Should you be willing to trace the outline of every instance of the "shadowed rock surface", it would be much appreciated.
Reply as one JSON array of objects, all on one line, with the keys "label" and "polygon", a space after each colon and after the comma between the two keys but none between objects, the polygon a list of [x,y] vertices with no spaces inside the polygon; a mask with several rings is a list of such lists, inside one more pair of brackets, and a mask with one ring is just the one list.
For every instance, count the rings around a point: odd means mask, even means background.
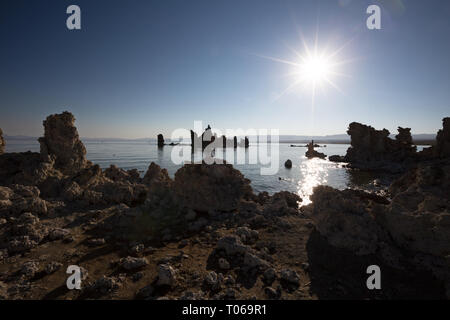
[{"label": "shadowed rock surface", "polygon": [[443,119],[443,129],[439,130],[436,139],[436,146],[434,147],[435,151],[435,155],[440,158],[446,158],[450,157],[450,118],[448,117]]},{"label": "shadowed rock surface", "polygon": [[387,204],[379,198],[353,190],[340,191],[327,186],[320,186],[315,189],[312,197],[311,216],[317,229],[330,245],[347,250],[358,256],[375,255],[384,263],[394,268],[403,269],[409,266],[419,270],[430,271],[438,279],[446,285],[447,295],[450,295],[450,262],[449,258],[450,248],[450,161],[447,159],[429,164],[422,165],[409,171],[390,186],[391,201]]},{"label": "shadowed rock surface", "polygon": [[0,129],[0,154],[4,153],[6,143],[3,137],[3,132],[1,128]]},{"label": "shadowed rock surface", "polygon": [[385,129],[381,130],[377,130],[369,126],[354,122],[349,125],[348,133],[351,137],[351,146],[347,151],[345,161],[350,163],[352,167],[363,169],[375,169],[391,171],[402,171],[408,163],[412,161],[415,155],[416,147],[412,145],[412,139],[409,127],[405,129],[400,127],[398,129],[399,134],[396,136],[396,140],[389,138],[389,131]]}]

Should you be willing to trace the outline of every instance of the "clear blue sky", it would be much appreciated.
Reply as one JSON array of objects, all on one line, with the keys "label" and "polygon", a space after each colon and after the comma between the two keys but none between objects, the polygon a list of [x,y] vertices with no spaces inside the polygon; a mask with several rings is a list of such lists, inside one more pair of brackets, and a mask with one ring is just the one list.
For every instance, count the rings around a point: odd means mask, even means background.
[{"label": "clear blue sky", "polygon": [[[278,128],[282,134],[319,135],[344,133],[350,121],[358,121],[395,132],[397,126],[409,126],[414,133],[435,133],[441,126],[441,118],[450,115],[450,1],[399,0],[395,1],[333,0],[311,1],[289,0],[191,0],[187,1],[111,0],[32,1],[2,0],[0,6],[0,126],[7,135],[42,135],[42,121],[49,114],[69,110],[75,114],[80,135],[84,137],[153,137],[160,132],[169,135],[174,128],[191,128],[195,119],[218,128]],[[338,68],[347,75],[332,78],[341,91],[329,86],[318,92],[312,109],[310,92],[298,88],[279,98],[273,99],[294,81],[286,75],[294,67],[260,57],[268,56],[291,61],[296,58],[290,47],[303,54],[302,38],[312,47],[317,33],[319,48],[337,49],[346,44],[334,59],[348,62]],[[82,12],[82,31],[69,31],[66,27],[66,7],[71,4],[80,5]],[[366,28],[366,8],[371,4],[382,5],[382,30],[371,31]]]}]

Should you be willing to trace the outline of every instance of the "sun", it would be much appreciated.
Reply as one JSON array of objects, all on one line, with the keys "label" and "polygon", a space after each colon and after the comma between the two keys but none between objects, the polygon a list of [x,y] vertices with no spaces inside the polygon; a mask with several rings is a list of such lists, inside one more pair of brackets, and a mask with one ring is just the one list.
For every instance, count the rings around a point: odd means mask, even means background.
[{"label": "sun", "polygon": [[333,72],[333,64],[330,58],[323,55],[310,55],[305,58],[303,58],[294,72],[298,81],[302,82],[306,82],[310,84],[315,85],[331,81],[330,77],[332,76]]},{"label": "sun", "polygon": [[259,57],[270,60],[290,66],[290,70],[286,75],[291,79],[289,84],[281,93],[277,94],[272,102],[276,101],[286,94],[292,91],[304,91],[311,94],[313,103],[316,95],[320,92],[325,92],[326,88],[331,86],[339,92],[343,93],[337,83],[342,75],[348,77],[348,75],[343,73],[342,66],[352,61],[351,59],[343,60],[340,56],[340,52],[348,43],[344,43],[343,47],[333,48],[327,46],[320,49],[316,36],[316,41],[314,45],[310,47],[303,39],[303,50],[299,51],[292,48],[288,47],[294,54],[294,59],[288,60],[262,55],[258,55]]}]

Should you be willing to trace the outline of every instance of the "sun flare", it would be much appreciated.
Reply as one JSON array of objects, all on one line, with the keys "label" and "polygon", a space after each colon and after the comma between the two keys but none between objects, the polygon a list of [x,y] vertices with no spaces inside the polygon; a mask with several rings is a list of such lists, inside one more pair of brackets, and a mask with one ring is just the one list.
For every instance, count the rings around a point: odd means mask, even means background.
[{"label": "sun flare", "polygon": [[290,71],[285,75],[292,79],[289,84],[283,91],[276,95],[274,101],[280,98],[291,91],[298,90],[304,91],[311,94],[313,104],[318,91],[325,91],[326,87],[331,87],[340,92],[343,93],[337,83],[340,76],[349,76],[342,72],[342,67],[353,60],[342,60],[340,53],[347,43],[340,47],[333,49],[329,47],[319,48],[316,38],[316,43],[311,48],[303,39],[303,50],[299,51],[292,48],[288,47],[294,54],[295,58],[291,60],[283,59],[267,56],[260,56],[260,57],[290,66]]},{"label": "sun flare", "polygon": [[319,84],[325,81],[330,81],[330,78],[333,72],[333,65],[329,58],[321,55],[312,55],[303,59],[297,68],[296,73],[297,79],[300,81],[304,81],[313,84]]}]

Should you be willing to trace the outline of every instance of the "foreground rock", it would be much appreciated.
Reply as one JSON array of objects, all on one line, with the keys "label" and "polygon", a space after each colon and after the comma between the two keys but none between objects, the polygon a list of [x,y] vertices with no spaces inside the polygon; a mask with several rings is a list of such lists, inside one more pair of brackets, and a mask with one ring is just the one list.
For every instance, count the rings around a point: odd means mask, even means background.
[{"label": "foreground rock", "polygon": [[239,203],[241,199],[249,196],[252,192],[249,180],[244,178],[242,173],[232,167],[232,165],[224,164],[215,164],[209,165],[203,164],[199,165],[193,164],[189,164],[184,166],[175,173],[174,190],[185,206],[194,210],[206,212],[213,211],[231,211],[237,209]]},{"label": "foreground rock", "polygon": [[434,155],[440,158],[449,158],[450,156],[450,117],[448,117],[443,119],[443,129],[439,130],[439,131],[436,138],[436,145],[434,148]]},{"label": "foreground rock", "polygon": [[448,159],[412,169],[391,185],[390,190],[392,201],[387,204],[382,199],[369,196],[353,190],[339,191],[330,187],[320,186],[315,189],[312,197],[311,216],[317,229],[327,240],[332,246],[348,250],[356,255],[376,255],[387,264],[396,268],[404,268],[405,262],[417,268],[430,271],[450,288],[450,214],[450,163]]},{"label": "foreground rock", "polygon": [[72,114],[68,112],[61,113],[63,114],[49,116],[44,122],[44,137],[39,138],[41,149],[41,156],[48,162],[51,158],[55,163],[55,167],[61,170],[61,171],[69,173],[78,171],[84,168],[86,164],[86,150],[79,137],[76,127],[74,126],[75,118]]}]

